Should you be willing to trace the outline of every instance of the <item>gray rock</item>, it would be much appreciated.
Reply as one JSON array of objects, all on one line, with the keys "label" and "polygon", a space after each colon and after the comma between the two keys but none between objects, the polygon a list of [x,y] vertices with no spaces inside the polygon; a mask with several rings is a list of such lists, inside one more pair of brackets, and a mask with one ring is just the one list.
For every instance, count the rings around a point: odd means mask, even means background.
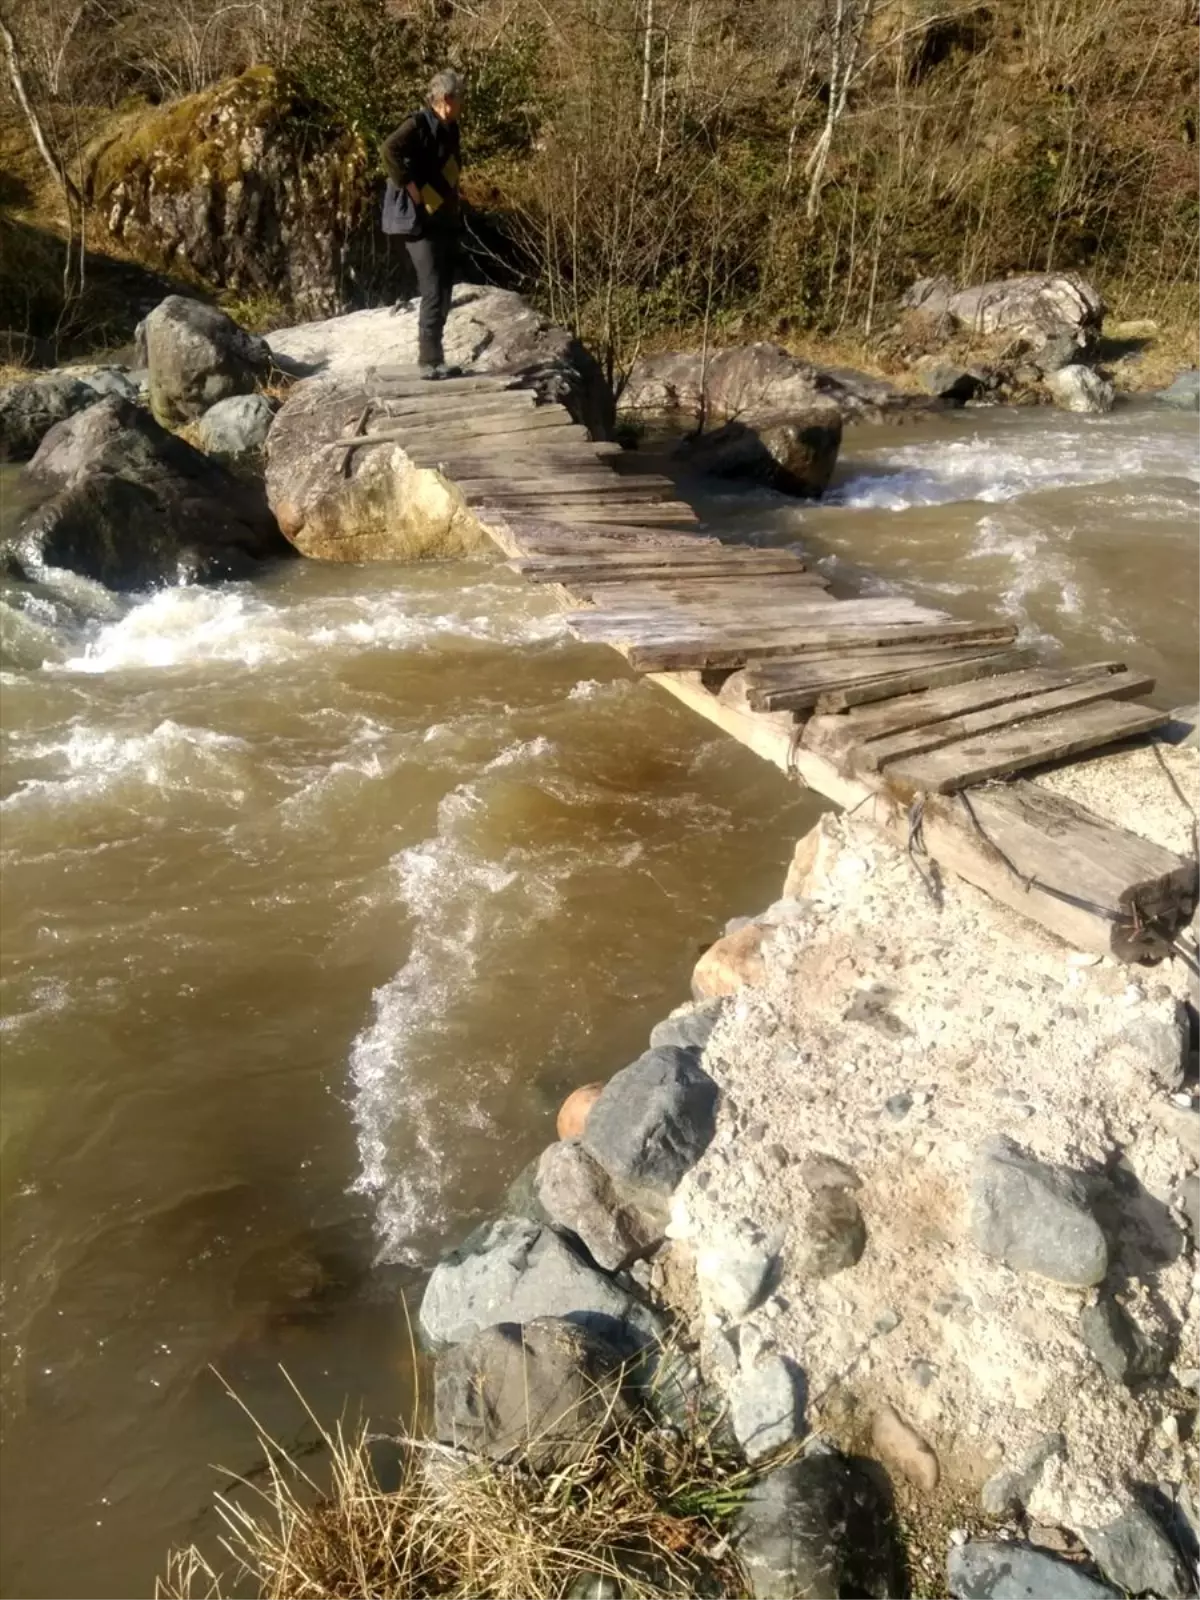
[{"label": "gray rock", "polygon": [[801,1375],[786,1359],[774,1353],[763,1353],[753,1365],[742,1369],[729,1385],[728,1396],[731,1422],[734,1434],[748,1461],[754,1462],[797,1441],[804,1433],[804,1393]]},{"label": "gray rock", "polygon": [[23,461],[33,456],[45,435],[55,423],[95,403],[97,397],[94,389],[80,379],[65,373],[53,374],[0,387],[0,460]]},{"label": "gray rock", "polygon": [[539,1162],[536,1181],[537,1197],[552,1222],[578,1236],[598,1265],[610,1271],[621,1269],[655,1246],[663,1238],[668,1212],[660,1197],[644,1193],[639,1199],[617,1186],[607,1171],[575,1140],[563,1140],[547,1148]]},{"label": "gray rock", "polygon": [[725,996],[692,1004],[687,1009],[660,1022],[651,1031],[649,1042],[651,1049],[671,1046],[702,1052],[726,1004]]},{"label": "gray rock", "polygon": [[1115,1301],[1104,1300],[1093,1306],[1084,1307],[1080,1316],[1080,1332],[1087,1347],[1111,1382],[1130,1386],[1165,1369],[1168,1353],[1158,1348]]},{"label": "gray rock", "polygon": [[216,403],[205,412],[197,425],[197,437],[201,448],[213,455],[235,458],[261,453],[265,449],[266,439],[277,405],[263,394],[244,394],[231,396]]},{"label": "gray rock", "polygon": [[1089,1208],[1084,1186],[1073,1174],[1026,1157],[1010,1141],[999,1137],[987,1143],[977,1155],[972,1183],[971,1239],[977,1248],[1017,1271],[1033,1273],[1068,1286],[1089,1287],[1102,1281],[1108,1268],[1108,1250],[1105,1237]]},{"label": "gray rock", "polygon": [[521,1325],[505,1323],[488,1327],[438,1355],[435,1373],[435,1435],[440,1441],[499,1461],[517,1455],[538,1470],[551,1469],[584,1459],[628,1417],[628,1405],[622,1393],[622,1353],[594,1332],[559,1318],[542,1318]]},{"label": "gray rock", "polygon": [[1082,348],[1079,335],[1075,331],[1051,336],[1037,354],[1037,368],[1043,376],[1079,362]]},{"label": "gray rock", "polygon": [[1142,1057],[1151,1078],[1160,1089],[1172,1094],[1180,1088],[1184,1081],[1189,1045],[1189,1030],[1184,1007],[1179,1006],[1173,1019],[1162,1017],[1143,1017],[1126,1025],[1120,1036]]},{"label": "gray rock", "polygon": [[1101,414],[1110,411],[1114,403],[1115,393],[1113,385],[1092,369],[1080,363],[1074,363],[1046,374],[1044,382],[1059,407],[1077,413]]},{"label": "gray rock", "polygon": [[499,1209],[501,1216],[526,1219],[539,1224],[546,1224],[552,1221],[537,1195],[537,1173],[540,1157],[528,1163],[511,1183],[505,1193]]},{"label": "gray rock", "polygon": [[955,284],[946,276],[917,279],[904,293],[899,302],[901,309],[919,311],[928,316],[936,318],[948,315],[951,302],[956,292]]},{"label": "gray rock", "polygon": [[745,1316],[764,1299],[768,1291],[775,1260],[774,1252],[752,1238],[729,1238],[719,1244],[708,1244],[696,1254],[696,1275],[702,1297],[711,1308],[735,1321]]},{"label": "gray rock", "polygon": [[480,1329],[501,1322],[527,1322],[544,1317],[563,1317],[627,1350],[658,1338],[663,1326],[660,1318],[612,1279],[595,1269],[553,1229],[522,1219],[506,1218],[481,1227],[434,1268],[422,1299],[418,1321],[426,1338],[434,1346],[462,1342]]},{"label": "gray rock", "polygon": [[935,359],[928,362],[918,362],[914,368],[915,374],[924,389],[933,396],[960,404],[973,400],[987,388],[987,374],[978,367],[969,368]]},{"label": "gray rock", "polygon": [[785,493],[802,497],[820,497],[831,480],[841,442],[842,424],[840,412],[833,403],[818,396],[803,412],[793,409],[788,415],[751,420],[733,419],[716,428],[691,437],[681,443],[674,454],[689,468],[714,477],[752,480]]},{"label": "gray rock", "polygon": [[1055,1432],[1044,1435],[1025,1453],[1017,1465],[997,1472],[984,1483],[980,1496],[982,1508],[988,1515],[999,1517],[1024,1508],[1040,1477],[1045,1464],[1052,1458],[1066,1456],[1066,1440],[1063,1434]]},{"label": "gray rock", "polygon": [[716,1084],[696,1063],[692,1052],[671,1047],[650,1050],[611,1078],[590,1111],[581,1144],[618,1183],[647,1189],[668,1197],[710,1143],[714,1131],[718,1092]]},{"label": "gray rock", "polygon": [[1200,1162],[1200,1112],[1187,1107],[1179,1106],[1168,1100],[1158,1099],[1151,1102],[1150,1111],[1155,1121],[1163,1131],[1176,1141],[1187,1158],[1193,1163]]},{"label": "gray rock", "polygon": [[883,1595],[899,1592],[892,1585],[891,1538],[884,1511],[869,1480],[837,1451],[814,1443],[799,1460],[775,1469],[752,1483],[734,1524],[733,1539],[755,1600],[827,1600],[840,1594]]},{"label": "gray rock", "polygon": [[171,427],[201,417],[216,402],[228,396],[251,393],[270,368],[270,355],[266,342],[243,331],[225,312],[196,300],[172,294],[147,315],[143,325],[149,373],[149,402],[156,419]]},{"label": "gray rock", "polygon": [[1025,1544],[1007,1541],[975,1541],[950,1549],[947,1566],[949,1592],[957,1600],[1110,1600],[1115,1592],[1081,1571],[1079,1567]]},{"label": "gray rock", "polygon": [[811,1192],[811,1199],[794,1216],[792,1226],[792,1266],[798,1273],[811,1278],[825,1278],[856,1265],[866,1246],[866,1230],[860,1209],[852,1194],[845,1188],[822,1187]]},{"label": "gray rock", "polygon": [[1163,1600],[1178,1600],[1192,1592],[1183,1563],[1175,1546],[1154,1518],[1141,1505],[1130,1505],[1120,1518],[1102,1528],[1079,1527],[1075,1530],[1103,1573],[1120,1588],[1136,1595],[1153,1594]]},{"label": "gray rock", "polygon": [[1165,389],[1157,392],[1154,398],[1160,402],[1182,410],[1200,410],[1200,370],[1192,369],[1176,378],[1172,384]]},{"label": "gray rock", "polygon": [[113,395],[137,404],[142,398],[142,387],[136,377],[125,368],[117,366],[101,366],[77,369],[75,374],[100,397]]},{"label": "gray rock", "polygon": [[[986,336],[1001,333],[1021,342],[1037,354],[1050,340],[1073,334],[1081,347],[1100,330],[1105,312],[1104,303],[1095,289],[1077,274],[1024,274],[962,289],[945,296],[944,308],[938,295],[939,315],[944,315],[953,326],[965,332]],[[936,300],[932,295],[918,309],[928,314]]]},{"label": "gray rock", "polygon": [[286,551],[259,490],[236,480],[225,468],[159,426],[145,410],[111,396],[53,425],[26,470],[28,478],[58,492],[25,520],[4,549],[10,566],[29,579],[48,568],[64,568],[119,590],[137,590],[156,585],[248,575],[254,561]]}]

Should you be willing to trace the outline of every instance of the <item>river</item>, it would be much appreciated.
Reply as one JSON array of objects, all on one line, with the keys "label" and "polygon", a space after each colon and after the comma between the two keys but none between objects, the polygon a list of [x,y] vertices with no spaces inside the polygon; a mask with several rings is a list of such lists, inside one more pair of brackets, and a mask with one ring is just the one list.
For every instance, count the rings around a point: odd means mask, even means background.
[{"label": "river", "polygon": [[[148,1595],[168,1544],[213,1535],[211,1464],[254,1470],[253,1434],[223,1382],[282,1438],[304,1439],[307,1424],[281,1366],[325,1420],[364,1408],[384,1426],[411,1403],[405,1305],[437,1251],[479,1218],[548,1139],[561,1096],[633,1057],[653,1022],[685,996],[691,962],[727,919],[773,900],[793,844],[819,803],[626,669],[614,653],[573,643],[546,598],[491,563],[349,570],[291,561],[254,582],[117,601],[76,581],[3,597],[2,1245],[3,1595]],[[1156,672],[1164,705],[1196,697],[1196,419],[1133,405],[1102,419],[1027,412],[965,412],[906,427],[850,430],[833,492],[820,507],[798,507],[766,492],[706,493],[700,508],[727,536],[804,544],[842,586],[909,592],[970,616],[1001,611],[1046,651],[1121,660]],[[0,483],[10,525],[22,494],[10,471]]]}]

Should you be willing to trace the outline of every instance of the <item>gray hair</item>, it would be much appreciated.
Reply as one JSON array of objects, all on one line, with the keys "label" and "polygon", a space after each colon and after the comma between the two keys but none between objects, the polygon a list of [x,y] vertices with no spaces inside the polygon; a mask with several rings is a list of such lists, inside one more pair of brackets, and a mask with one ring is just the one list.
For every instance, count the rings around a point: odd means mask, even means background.
[{"label": "gray hair", "polygon": [[436,74],[430,82],[427,97],[430,104],[445,99],[462,97],[464,85],[461,75],[453,69],[444,69]]}]

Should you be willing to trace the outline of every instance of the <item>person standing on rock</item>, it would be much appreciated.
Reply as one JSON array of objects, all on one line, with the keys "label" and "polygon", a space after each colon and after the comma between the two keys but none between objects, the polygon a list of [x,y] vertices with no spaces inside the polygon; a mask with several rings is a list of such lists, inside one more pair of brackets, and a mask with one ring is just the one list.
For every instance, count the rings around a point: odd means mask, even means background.
[{"label": "person standing on rock", "polygon": [[405,120],[382,144],[382,157],[388,177],[382,212],[382,231],[403,237],[417,277],[420,296],[418,361],[424,377],[437,378],[449,375],[444,359],[443,333],[450,307],[458,252],[460,149],[459,117],[463,98],[463,82],[457,71],[445,70],[436,74],[429,87],[426,106]]}]

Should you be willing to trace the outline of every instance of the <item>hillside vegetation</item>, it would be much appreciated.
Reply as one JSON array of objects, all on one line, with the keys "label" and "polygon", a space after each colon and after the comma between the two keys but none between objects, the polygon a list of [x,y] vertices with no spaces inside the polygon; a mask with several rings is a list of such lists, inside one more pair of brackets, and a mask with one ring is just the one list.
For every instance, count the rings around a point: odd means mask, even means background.
[{"label": "hillside vegetation", "polygon": [[[480,215],[477,247],[504,280],[526,288],[619,367],[636,348],[678,339],[766,332],[786,341],[815,335],[870,339],[891,319],[897,293],[919,276],[944,273],[962,283],[1025,269],[1077,268],[1094,279],[1115,312],[1185,328],[1194,324],[1197,267],[1195,6],[1175,0],[566,0],[256,0],[237,6],[222,0],[15,0],[10,25],[31,103],[42,119],[53,154],[87,206],[87,145],[113,112],[194,92],[260,62],[280,67],[304,97],[309,116],[357,135],[372,160],[379,139],[414,103],[431,68],[453,62],[468,73],[469,195]],[[30,180],[28,156],[0,193],[15,215],[46,215],[56,187]]]}]

